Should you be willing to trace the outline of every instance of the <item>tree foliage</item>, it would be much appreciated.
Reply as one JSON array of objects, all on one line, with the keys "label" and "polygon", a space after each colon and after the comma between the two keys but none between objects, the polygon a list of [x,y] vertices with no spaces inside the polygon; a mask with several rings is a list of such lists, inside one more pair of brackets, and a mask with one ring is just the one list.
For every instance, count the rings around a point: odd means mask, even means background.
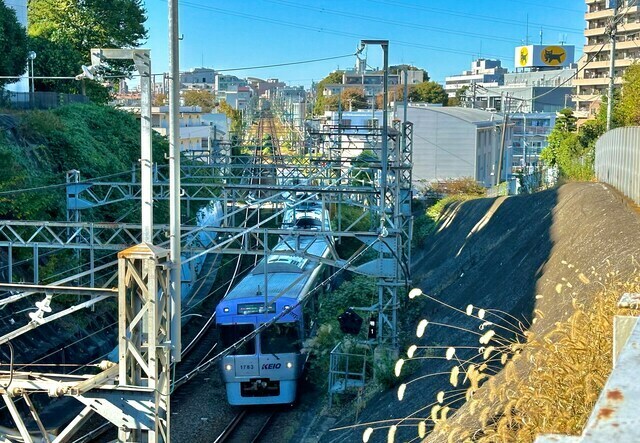
[{"label": "tree foliage", "polygon": [[431,81],[427,81],[412,87],[409,93],[409,100],[416,102],[423,102],[437,104],[447,105],[448,101],[448,96],[443,87],[439,83]]},{"label": "tree foliage", "polygon": [[[27,61],[27,37],[24,27],[20,25],[14,10],[6,6],[4,2],[0,2],[0,55],[0,76],[19,76],[23,74],[25,70]],[[7,79],[0,79],[0,89],[4,84],[13,82],[14,81]]]},{"label": "tree foliage", "polygon": [[576,123],[578,119],[573,115],[573,111],[569,108],[565,108],[560,111],[556,121],[554,129],[556,128],[564,132],[575,132],[577,127]]},{"label": "tree foliage", "polygon": [[207,113],[211,111],[215,106],[215,98],[213,94],[209,91],[205,90],[187,90],[182,93],[182,97],[185,106],[200,106],[203,112]]},{"label": "tree foliage", "polygon": [[423,81],[429,81],[430,79],[427,71],[421,68],[412,65],[404,64],[399,65],[394,65],[389,67],[390,74],[394,75],[398,75],[402,76],[405,68],[410,71],[422,71],[423,75]]},{"label": "tree foliage", "polygon": [[328,84],[342,84],[344,71],[335,71],[331,73],[317,84],[316,93],[316,100],[314,108],[314,114],[318,115],[324,113],[325,107],[325,101],[328,99],[323,94],[325,86]]},{"label": "tree foliage", "polygon": [[324,109],[327,109],[331,111],[337,111],[340,106],[342,110],[349,110],[368,109],[369,104],[362,90],[358,88],[346,88],[338,95],[332,95],[324,98]]},{"label": "tree foliage", "polygon": [[[82,64],[90,64],[90,48],[131,48],[139,46],[148,36],[143,24],[147,20],[142,0],[84,0],[80,2],[76,0],[30,0],[28,4],[29,35],[32,39],[31,47],[38,54],[34,64],[34,71],[43,76],[60,77],[74,76],[80,73]],[[37,81],[36,89],[69,93],[85,93],[97,101],[104,101],[108,96],[104,87],[96,82],[88,81]],[[109,66],[117,73],[129,73],[133,70],[131,61],[109,61]]]},{"label": "tree foliage", "polygon": [[[83,179],[123,172],[129,174],[133,164],[137,164],[140,157],[140,123],[132,114],[109,107],[89,104],[75,104],[48,111],[32,111],[23,114],[15,131],[0,132],[0,192],[10,192],[0,196],[0,219],[65,220],[65,190],[63,186],[66,172],[72,169],[79,169]],[[133,206],[133,202],[95,209],[99,220],[114,221]],[[165,164],[164,155],[169,151],[166,139],[154,133],[153,145],[154,163]],[[17,189],[56,185],[43,192],[13,192]],[[158,219],[162,221],[162,211],[157,211]]]},{"label": "tree foliage", "polygon": [[576,133],[576,119],[571,109],[563,109],[556,121],[555,127],[548,137],[548,146],[541,151],[540,159],[550,166],[557,166],[561,177],[572,180],[590,180],[593,176],[595,145],[595,141],[601,132],[600,128],[594,123]]},{"label": "tree foliage", "polygon": [[33,36],[41,36],[55,42],[63,42],[69,44],[88,60],[90,49],[102,47],[115,48],[129,48],[139,46],[147,37],[147,32],[143,26],[146,20],[145,11],[142,0],[84,0],[80,2],[76,0],[31,0],[28,4],[29,34]]},{"label": "tree foliage", "polygon": [[636,126],[640,125],[640,64],[636,63],[627,68],[623,77],[622,95],[620,99],[619,110],[622,125],[627,126]]},{"label": "tree foliage", "polygon": [[232,155],[240,155],[240,141],[242,140],[243,124],[242,115],[241,111],[237,110],[232,107],[223,99],[218,105],[218,109],[226,115],[231,121],[230,134],[230,138],[232,146]]}]

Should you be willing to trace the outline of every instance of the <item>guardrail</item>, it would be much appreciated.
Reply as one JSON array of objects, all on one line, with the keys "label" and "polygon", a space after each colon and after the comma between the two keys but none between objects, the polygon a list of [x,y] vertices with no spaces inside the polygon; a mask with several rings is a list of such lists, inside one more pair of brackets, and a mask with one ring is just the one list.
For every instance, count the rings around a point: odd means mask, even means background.
[{"label": "guardrail", "polygon": [[[548,435],[539,436],[534,443],[599,443],[622,442],[639,442],[638,431],[640,424],[640,416],[637,412],[640,408],[640,386],[637,382],[638,363],[640,359],[640,322],[637,317],[616,315],[614,319],[613,362],[613,369],[603,389],[587,423],[580,436]],[[617,306],[621,308],[637,308],[640,304],[640,294],[634,293],[624,293]]]},{"label": "guardrail", "polygon": [[39,92],[27,93],[7,91],[3,91],[0,95],[0,106],[12,109],[19,109],[23,110],[30,109],[51,109],[73,103],[86,103],[90,102],[89,98],[83,95],[51,92]]},{"label": "guardrail", "polygon": [[595,163],[595,171],[598,181],[610,184],[636,203],[640,205],[640,127],[625,127],[614,129],[606,133],[596,142]]}]

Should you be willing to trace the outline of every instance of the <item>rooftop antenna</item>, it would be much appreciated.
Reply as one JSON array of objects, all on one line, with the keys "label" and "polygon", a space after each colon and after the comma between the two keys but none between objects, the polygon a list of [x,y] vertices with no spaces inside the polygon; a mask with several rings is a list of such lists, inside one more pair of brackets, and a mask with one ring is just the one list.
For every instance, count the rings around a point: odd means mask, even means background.
[{"label": "rooftop antenna", "polygon": [[528,46],[529,44],[529,14],[527,14],[526,17],[526,33],[525,42],[525,46]]},{"label": "rooftop antenna", "polygon": [[567,34],[562,34],[559,36],[560,44],[561,45],[565,45],[565,44],[567,40]]},{"label": "rooftop antenna", "polygon": [[540,45],[543,45],[543,29],[541,26],[540,31]]}]

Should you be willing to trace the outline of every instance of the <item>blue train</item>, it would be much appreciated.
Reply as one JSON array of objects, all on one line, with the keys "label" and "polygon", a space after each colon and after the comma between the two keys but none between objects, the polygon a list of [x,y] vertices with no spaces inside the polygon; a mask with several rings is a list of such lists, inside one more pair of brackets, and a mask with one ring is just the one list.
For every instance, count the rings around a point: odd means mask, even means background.
[{"label": "blue train", "polygon": [[[311,324],[309,308],[314,303],[309,303],[318,294],[308,295],[327,277],[328,268],[312,257],[326,258],[329,254],[331,238],[327,236],[284,236],[270,254],[233,288],[216,308],[216,321],[222,346],[226,349],[285,311],[290,311],[222,358],[220,365],[228,399],[231,405],[288,404],[295,402],[297,391],[297,383],[302,374],[306,357],[301,352],[303,342],[308,336]],[[330,227],[328,213],[319,201],[307,196],[303,201],[286,210],[283,225],[292,230],[328,231]],[[278,254],[296,250],[306,250],[305,256]]]}]

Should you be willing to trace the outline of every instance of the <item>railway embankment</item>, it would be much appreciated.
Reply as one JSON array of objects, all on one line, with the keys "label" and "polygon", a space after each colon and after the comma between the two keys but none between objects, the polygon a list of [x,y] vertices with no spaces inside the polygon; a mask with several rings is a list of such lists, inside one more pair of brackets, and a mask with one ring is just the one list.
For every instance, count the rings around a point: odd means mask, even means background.
[{"label": "railway embankment", "polygon": [[[474,433],[477,438],[501,435],[504,441],[532,441],[536,432],[570,432],[581,429],[580,415],[586,420],[610,367],[611,315],[621,291],[637,288],[640,217],[635,207],[615,190],[600,183],[569,183],[560,187],[531,195],[494,199],[484,198],[450,206],[423,251],[418,251],[413,265],[413,285],[433,298],[422,296],[407,302],[406,311],[414,313],[405,330],[401,357],[407,360],[398,380],[398,385],[404,384],[401,396],[396,388],[375,396],[358,415],[337,417],[332,430],[323,435],[322,442],[360,441],[366,428],[373,428],[369,442],[387,441],[389,428],[395,425],[395,441],[407,441],[417,437],[421,426],[428,431],[435,425],[431,417],[440,423],[432,441],[460,441]],[[469,391],[469,362],[487,363],[479,388]],[[543,414],[549,414],[554,404],[564,410],[569,419],[548,420]],[[539,421],[540,426],[527,428],[531,435],[527,439],[516,431],[526,428],[517,422]],[[494,340],[482,345],[478,340],[490,329],[497,331]],[[461,366],[458,386],[453,386],[452,366]],[[418,346],[413,359],[408,358],[406,351],[411,344]],[[424,325],[421,339],[416,336],[416,327],[422,319]],[[482,354],[490,346],[494,346],[486,360]],[[468,305],[473,305],[471,316],[467,315]]]}]

